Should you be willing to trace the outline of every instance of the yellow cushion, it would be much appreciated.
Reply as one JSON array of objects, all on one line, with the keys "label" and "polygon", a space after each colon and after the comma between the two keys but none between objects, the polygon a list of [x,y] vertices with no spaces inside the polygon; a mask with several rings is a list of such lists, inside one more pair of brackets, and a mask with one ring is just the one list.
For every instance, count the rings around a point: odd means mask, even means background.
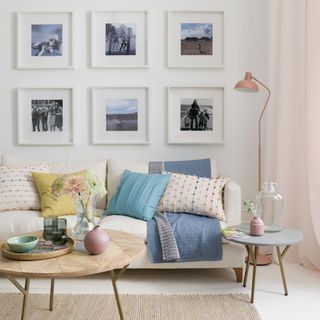
[{"label": "yellow cushion", "polygon": [[[46,217],[49,216],[76,215],[76,210],[75,201],[73,197],[69,195],[63,195],[58,198],[53,198],[51,187],[53,183],[61,174],[52,173],[48,173],[32,172],[32,176],[39,193],[40,198],[41,202],[41,206],[42,216]],[[86,171],[81,171],[79,172],[67,174],[71,176],[74,175],[84,175]]]}]

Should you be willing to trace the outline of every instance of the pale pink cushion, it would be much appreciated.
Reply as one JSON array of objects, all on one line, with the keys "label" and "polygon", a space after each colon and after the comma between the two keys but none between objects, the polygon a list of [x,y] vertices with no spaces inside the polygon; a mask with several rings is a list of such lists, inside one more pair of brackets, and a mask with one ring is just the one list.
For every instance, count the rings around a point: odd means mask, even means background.
[{"label": "pale pink cushion", "polygon": [[231,178],[220,178],[212,179],[188,175],[178,174],[173,173],[160,201],[159,210],[161,212],[188,213],[216,218],[222,221],[226,219],[223,207],[223,197],[222,193],[224,187]]}]

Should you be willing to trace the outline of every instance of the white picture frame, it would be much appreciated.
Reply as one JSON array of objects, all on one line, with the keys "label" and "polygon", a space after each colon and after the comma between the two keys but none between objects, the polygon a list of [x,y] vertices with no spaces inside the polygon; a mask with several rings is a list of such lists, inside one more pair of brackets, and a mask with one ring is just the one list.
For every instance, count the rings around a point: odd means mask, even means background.
[{"label": "white picture frame", "polygon": [[137,87],[133,86],[128,86],[124,87],[92,87],[92,144],[150,144],[150,88],[146,86]]},{"label": "white picture frame", "polygon": [[169,68],[224,68],[224,12],[220,11],[169,11],[167,17],[167,64]]},{"label": "white picture frame", "polygon": [[75,14],[72,12],[17,12],[17,69],[74,69],[74,46],[75,38],[74,34],[75,30]]},{"label": "white picture frame", "polygon": [[173,87],[168,87],[168,144],[224,144],[224,87],[189,87],[175,86]]},{"label": "white picture frame", "polygon": [[149,68],[149,15],[148,11],[95,11],[91,13],[91,68]]},{"label": "white picture frame", "polygon": [[43,87],[29,88],[18,88],[17,93],[18,111],[17,109],[18,139],[18,145],[70,145],[74,144],[74,113],[75,95],[73,87],[55,87],[51,88]]}]

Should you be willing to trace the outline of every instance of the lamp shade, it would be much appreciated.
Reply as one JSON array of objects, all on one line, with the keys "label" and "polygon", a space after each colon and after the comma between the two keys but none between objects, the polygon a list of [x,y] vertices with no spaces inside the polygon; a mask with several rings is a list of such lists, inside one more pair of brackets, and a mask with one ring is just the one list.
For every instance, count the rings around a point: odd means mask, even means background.
[{"label": "lamp shade", "polygon": [[252,80],[253,78],[251,72],[246,72],[245,75],[244,80],[237,82],[234,88],[236,90],[244,91],[249,92],[258,92],[259,90],[258,85],[253,81]]}]

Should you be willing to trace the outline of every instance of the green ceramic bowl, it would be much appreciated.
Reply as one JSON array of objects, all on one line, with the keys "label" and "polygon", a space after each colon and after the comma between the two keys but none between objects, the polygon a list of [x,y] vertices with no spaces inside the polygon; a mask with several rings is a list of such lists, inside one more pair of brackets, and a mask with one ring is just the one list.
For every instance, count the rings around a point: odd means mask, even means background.
[{"label": "green ceramic bowl", "polygon": [[38,237],[34,236],[30,236],[24,235],[26,236],[19,236],[8,239],[7,241],[10,251],[17,253],[24,253],[32,250],[36,248],[37,245],[39,240]]}]

